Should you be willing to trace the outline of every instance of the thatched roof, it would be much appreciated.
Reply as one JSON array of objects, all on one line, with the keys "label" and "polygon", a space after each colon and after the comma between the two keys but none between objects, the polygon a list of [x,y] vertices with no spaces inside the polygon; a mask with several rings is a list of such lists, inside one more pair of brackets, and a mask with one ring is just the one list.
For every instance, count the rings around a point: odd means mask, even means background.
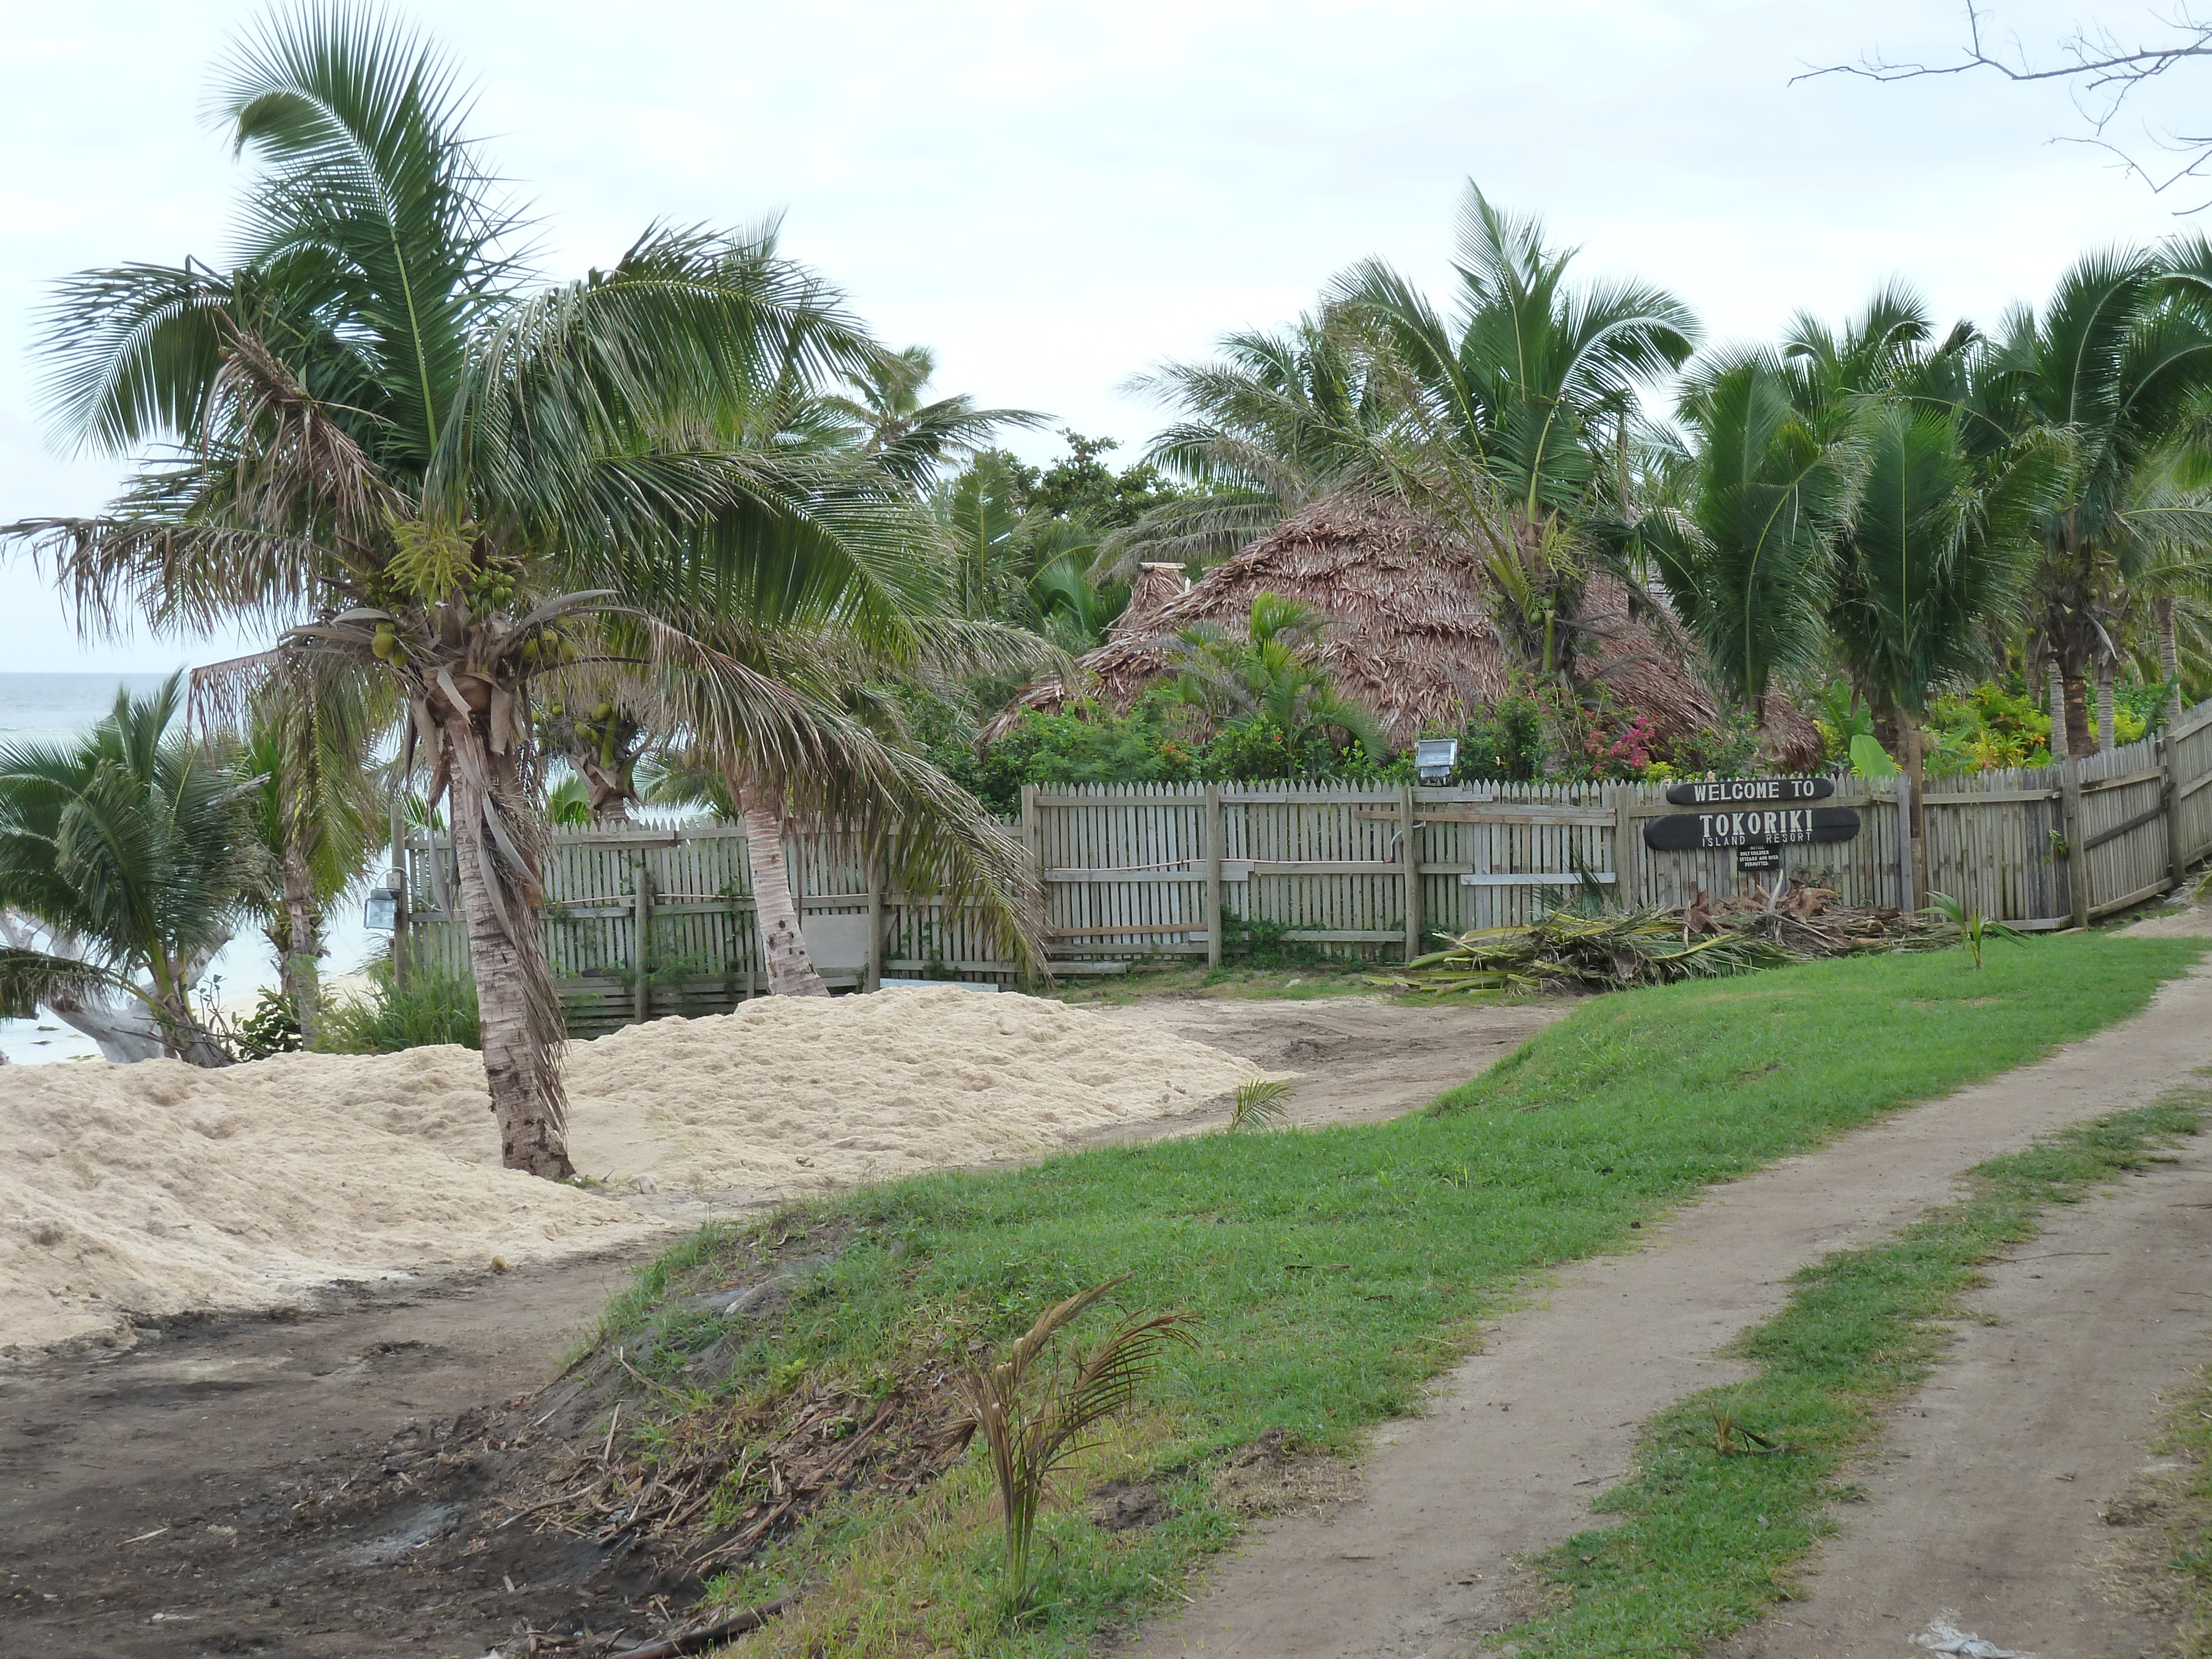
[{"label": "thatched roof", "polygon": [[[1317,655],[1340,691],[1372,708],[1394,744],[1406,745],[1422,732],[1456,727],[1470,705],[1493,702],[1510,690],[1509,666],[1491,617],[1488,579],[1474,553],[1401,504],[1335,495],[1313,504],[1209,571],[1194,586],[1165,580],[1173,568],[1148,567],[1107,641],[1079,659],[1081,691],[1122,712],[1164,672],[1176,632],[1200,621],[1238,629],[1261,591],[1309,603],[1326,617]],[[1662,744],[1719,723],[1720,702],[1663,614],[1631,615],[1630,594],[1615,579],[1600,574],[1587,583],[1582,611],[1581,674],[1584,684],[1601,682],[1618,707],[1649,716]],[[1776,698],[1770,722],[1787,766],[1817,764],[1820,744],[1811,722]],[[985,728],[986,738],[1002,737],[1024,711],[1062,708],[1072,691],[1057,678],[1028,688]]]}]

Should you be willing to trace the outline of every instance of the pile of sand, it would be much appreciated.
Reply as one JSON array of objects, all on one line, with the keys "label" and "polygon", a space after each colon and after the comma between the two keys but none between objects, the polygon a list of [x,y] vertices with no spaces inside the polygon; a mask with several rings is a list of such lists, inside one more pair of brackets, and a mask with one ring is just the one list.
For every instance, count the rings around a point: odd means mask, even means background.
[{"label": "pile of sand", "polygon": [[501,1170],[477,1054],[449,1046],[373,1057],[291,1055],[214,1072],[168,1062],[9,1067],[0,1093],[0,1349],[45,1344],[115,1326],[125,1316],[280,1305],[320,1285],[406,1274],[441,1264],[535,1261],[623,1245],[669,1224],[627,1201],[621,1189],[742,1189],[763,1196],[1031,1153],[1086,1132],[1194,1109],[1259,1073],[1249,1061],[1167,1033],[1119,1024],[1054,1001],[946,989],[836,998],[757,1000],[726,1017],[661,1020],[570,1048],[571,1156],[582,1173],[615,1184],[606,1193],[566,1187]]}]

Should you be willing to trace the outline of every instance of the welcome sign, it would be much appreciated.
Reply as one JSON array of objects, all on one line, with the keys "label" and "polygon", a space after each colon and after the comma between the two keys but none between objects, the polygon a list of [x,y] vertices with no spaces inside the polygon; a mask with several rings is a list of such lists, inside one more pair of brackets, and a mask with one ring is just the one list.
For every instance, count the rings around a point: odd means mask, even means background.
[{"label": "welcome sign", "polygon": [[1754,803],[1784,803],[1825,799],[1834,793],[1835,781],[1824,776],[1741,779],[1670,784],[1664,797],[1670,805],[1686,806],[1747,805]]},{"label": "welcome sign", "polygon": [[1763,845],[1778,845],[1842,842],[1856,838],[1861,828],[1859,815],[1853,809],[1826,807],[1785,807],[1676,815],[1647,821],[1644,831],[1645,844],[1651,850],[1683,851]]}]

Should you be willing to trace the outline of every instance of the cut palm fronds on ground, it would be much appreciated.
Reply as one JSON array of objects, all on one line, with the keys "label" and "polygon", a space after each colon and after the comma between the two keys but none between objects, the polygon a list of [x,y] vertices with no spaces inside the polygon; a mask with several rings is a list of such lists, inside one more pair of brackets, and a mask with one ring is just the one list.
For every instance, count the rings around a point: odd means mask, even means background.
[{"label": "cut palm fronds on ground", "polygon": [[1801,959],[1797,953],[1770,939],[1727,930],[1700,938],[1686,937],[1681,912],[1644,909],[1590,918],[1559,911],[1526,926],[1479,929],[1462,935],[1445,949],[1417,958],[1393,974],[1373,976],[1373,981],[1404,990],[1451,994],[1484,994],[1575,988],[1604,989],[1745,973]]},{"label": "cut palm fronds on ground", "polygon": [[1958,927],[1936,916],[1835,906],[1832,890],[1793,884],[1785,895],[1759,894],[1710,900],[1702,890],[1684,908],[1591,912],[1587,905],[1554,909],[1530,924],[1475,930],[1370,982],[1404,991],[1444,994],[1481,994],[1565,989],[1605,990],[1741,974],[1807,960],[1864,951],[1936,947],[1955,941]]}]

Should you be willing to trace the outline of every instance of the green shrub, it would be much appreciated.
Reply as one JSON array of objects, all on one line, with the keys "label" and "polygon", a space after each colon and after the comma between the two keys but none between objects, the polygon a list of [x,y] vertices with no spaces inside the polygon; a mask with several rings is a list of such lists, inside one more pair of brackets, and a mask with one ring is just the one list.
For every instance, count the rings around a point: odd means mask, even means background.
[{"label": "green shrub", "polygon": [[315,1048],[319,1051],[344,1054],[384,1054],[422,1046],[453,1043],[473,1048],[480,1047],[477,1000],[472,978],[419,965],[408,975],[404,987],[398,983],[387,960],[369,967],[370,994],[360,999],[333,999],[322,1012]]}]

